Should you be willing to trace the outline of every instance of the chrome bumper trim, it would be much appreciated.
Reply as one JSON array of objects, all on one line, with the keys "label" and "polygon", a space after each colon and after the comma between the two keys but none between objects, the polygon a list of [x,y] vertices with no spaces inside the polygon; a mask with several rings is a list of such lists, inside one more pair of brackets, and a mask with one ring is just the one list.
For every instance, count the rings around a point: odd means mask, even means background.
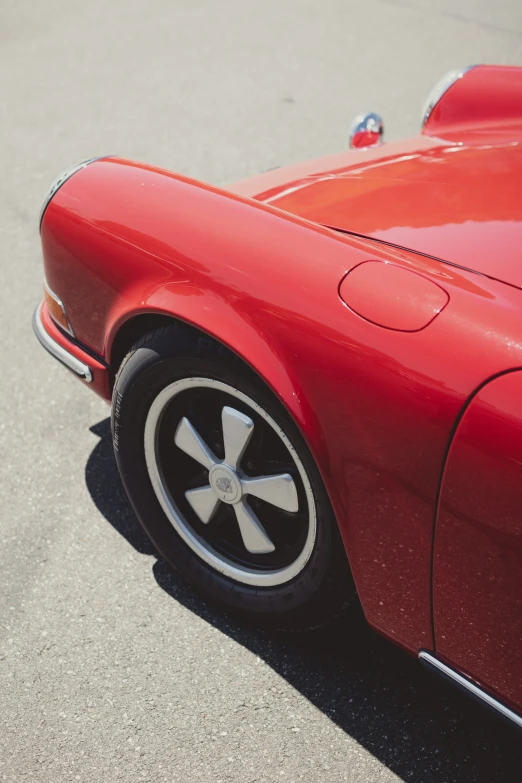
[{"label": "chrome bumper trim", "polygon": [[33,328],[37,338],[43,347],[55,358],[84,381],[91,383],[93,377],[90,367],[71,354],[53,339],[44,328],[41,317],[41,311],[43,304],[42,302],[34,312],[33,319]]},{"label": "chrome bumper trim", "polygon": [[499,701],[487,693],[478,686],[443,663],[431,654],[425,651],[419,651],[418,659],[430,669],[448,678],[467,691],[472,695],[483,703],[514,723],[520,728],[522,728],[522,718]]}]

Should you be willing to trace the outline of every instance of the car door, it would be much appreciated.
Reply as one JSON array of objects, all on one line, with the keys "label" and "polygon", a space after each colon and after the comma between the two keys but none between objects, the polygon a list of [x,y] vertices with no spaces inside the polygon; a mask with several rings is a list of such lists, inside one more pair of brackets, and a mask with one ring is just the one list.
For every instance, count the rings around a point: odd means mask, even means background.
[{"label": "car door", "polygon": [[491,380],[474,396],[462,416],[451,445],[443,478],[435,536],[433,582],[435,639],[437,657],[470,677],[518,712],[522,710],[522,370],[516,370]]}]

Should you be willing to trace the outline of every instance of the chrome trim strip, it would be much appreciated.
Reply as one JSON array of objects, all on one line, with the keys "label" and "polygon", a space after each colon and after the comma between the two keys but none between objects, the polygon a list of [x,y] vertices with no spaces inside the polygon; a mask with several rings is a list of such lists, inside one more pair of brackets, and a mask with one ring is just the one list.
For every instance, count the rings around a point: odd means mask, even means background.
[{"label": "chrome trim strip", "polygon": [[512,721],[520,728],[522,728],[522,716],[518,715],[472,682],[443,663],[431,654],[425,651],[420,651],[418,655],[419,660],[430,668],[432,667],[442,674],[449,678],[463,688],[467,690],[474,696],[499,713],[504,717]]},{"label": "chrome trim strip", "polygon": [[422,110],[421,131],[425,125],[434,109],[444,95],[450,88],[453,84],[471,70],[477,67],[477,64],[458,69],[452,70],[444,75],[434,86],[428,95]]},{"label": "chrome trim strip", "polygon": [[69,353],[48,334],[43,325],[41,317],[41,311],[43,304],[42,302],[34,312],[33,319],[33,328],[37,338],[43,347],[54,357],[79,377],[89,383],[93,381],[92,372],[89,366]]},{"label": "chrome trim strip", "polygon": [[56,193],[62,186],[69,179],[76,173],[90,164],[96,161],[109,157],[114,157],[111,155],[104,155],[90,158],[70,167],[63,172],[54,180],[45,197],[40,211],[39,220],[40,231],[45,212],[50,202]]}]

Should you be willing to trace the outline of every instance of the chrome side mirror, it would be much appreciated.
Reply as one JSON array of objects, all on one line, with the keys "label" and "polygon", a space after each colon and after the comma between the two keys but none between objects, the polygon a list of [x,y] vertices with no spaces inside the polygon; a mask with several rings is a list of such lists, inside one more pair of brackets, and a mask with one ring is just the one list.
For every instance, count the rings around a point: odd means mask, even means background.
[{"label": "chrome side mirror", "polygon": [[375,146],[379,144],[383,141],[384,127],[382,119],[377,113],[370,113],[358,115],[354,120],[350,128],[349,144],[350,148],[361,148]]}]

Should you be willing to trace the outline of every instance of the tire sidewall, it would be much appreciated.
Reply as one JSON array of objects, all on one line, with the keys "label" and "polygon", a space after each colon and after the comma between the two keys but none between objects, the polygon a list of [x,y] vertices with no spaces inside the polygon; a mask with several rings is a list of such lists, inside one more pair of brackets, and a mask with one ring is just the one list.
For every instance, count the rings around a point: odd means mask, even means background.
[{"label": "tire sidewall", "polygon": [[[161,334],[134,349],[124,362],[115,382],[112,409],[112,427],[115,455],[124,486],[139,520],[163,558],[209,598],[248,616],[287,618],[305,613],[313,625],[312,604],[316,603],[317,595],[327,587],[329,566],[341,541],[327,495],[314,461],[296,425],[281,404],[234,355],[207,340],[184,338],[176,340],[174,351],[172,335],[163,329]],[[256,587],[237,582],[215,570],[198,556],[182,539],[166,516],[157,498],[150,480],[145,459],[144,440],[145,423],[150,407],[157,396],[165,387],[178,380],[193,377],[203,377],[223,382],[244,393],[265,410],[286,434],[301,459],[311,485],[317,513],[317,532],[313,551],[300,573],[290,581],[273,587]]]}]

